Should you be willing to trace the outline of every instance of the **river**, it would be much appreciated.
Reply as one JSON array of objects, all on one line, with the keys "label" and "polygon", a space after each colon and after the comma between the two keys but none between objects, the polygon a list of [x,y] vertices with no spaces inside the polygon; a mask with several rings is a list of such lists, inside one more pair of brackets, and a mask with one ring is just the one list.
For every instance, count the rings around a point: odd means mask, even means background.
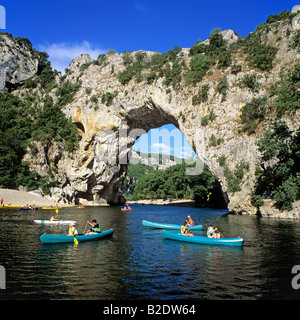
[{"label": "river", "polygon": [[[266,219],[253,216],[239,216],[226,214],[224,210],[164,206],[142,205],[132,205],[132,212],[124,213],[120,211],[120,207],[90,207],[79,210],[74,207],[64,208],[59,213],[60,219],[77,220],[77,230],[82,233],[87,220],[97,219],[102,230],[114,228],[113,238],[91,242],[81,243],[77,246],[70,244],[44,245],[40,242],[40,235],[44,233],[63,234],[67,232],[68,226],[48,226],[34,224],[33,219],[50,219],[50,210],[39,210],[35,212],[21,211],[17,209],[0,209],[0,265],[6,269],[6,289],[0,290],[0,300],[47,299],[61,300],[65,299],[114,300],[142,300],[146,299],[169,300],[193,299],[198,300],[227,300],[238,299],[249,300],[300,299],[300,291],[292,288],[291,282],[294,276],[291,272],[293,267],[300,264],[300,221]],[[161,231],[147,228],[142,225],[141,220],[181,224],[189,214],[197,224],[203,224],[206,228],[212,220],[225,237],[243,237],[245,241],[244,248],[223,247],[183,243],[162,238]],[[196,234],[206,234],[204,230]]]}]

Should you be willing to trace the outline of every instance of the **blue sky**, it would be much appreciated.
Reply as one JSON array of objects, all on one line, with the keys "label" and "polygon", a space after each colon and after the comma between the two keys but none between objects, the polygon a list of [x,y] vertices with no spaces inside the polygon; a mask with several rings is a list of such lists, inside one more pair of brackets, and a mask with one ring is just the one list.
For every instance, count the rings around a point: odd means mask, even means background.
[{"label": "blue sky", "polygon": [[188,158],[196,156],[194,152],[184,136],[174,125],[170,124],[159,128],[151,129],[148,133],[141,136],[135,143],[133,147],[134,150],[146,153],[150,153],[154,154],[158,153],[170,155],[175,156],[182,158]]},{"label": "blue sky", "polygon": [[[128,50],[134,51],[141,50],[166,52],[176,46],[187,48],[195,44],[198,39],[206,40],[214,28],[219,28],[223,30],[232,29],[243,37],[254,31],[257,25],[265,22],[269,15],[292,9],[293,6],[300,3],[296,0],[217,0],[213,1],[191,0],[180,1],[174,0],[139,0],[113,1],[91,0],[80,1],[74,0],[0,0],[0,4],[6,8],[6,30],[2,30],[17,36],[29,38],[34,48],[48,53],[53,68],[63,71],[70,63],[72,59],[83,53],[89,53],[94,60],[98,55],[112,49],[119,53]],[[176,156],[188,154],[183,141],[165,147],[161,141],[160,151],[168,150]],[[148,137],[142,145],[140,141],[140,151],[145,151],[151,141]],[[154,142],[153,151],[158,147],[158,142]],[[173,127],[168,125],[167,130],[173,131]],[[178,144],[182,144],[183,148],[179,150]]]},{"label": "blue sky", "polygon": [[297,0],[218,0],[212,1],[190,0],[181,1],[173,0],[133,0],[119,1],[87,0],[83,1],[73,0],[0,0],[0,4],[6,8],[6,31],[18,36],[29,38],[35,48],[48,52],[54,68],[64,70],[75,56],[88,52],[95,58],[100,53],[105,53],[109,49],[113,49],[120,53],[126,50],[144,50],[166,52],[176,46],[187,48],[195,44],[198,39],[206,40],[214,28],[231,29],[237,31],[240,36],[247,36],[259,23],[264,23],[269,15],[292,9],[294,5],[298,4]]}]

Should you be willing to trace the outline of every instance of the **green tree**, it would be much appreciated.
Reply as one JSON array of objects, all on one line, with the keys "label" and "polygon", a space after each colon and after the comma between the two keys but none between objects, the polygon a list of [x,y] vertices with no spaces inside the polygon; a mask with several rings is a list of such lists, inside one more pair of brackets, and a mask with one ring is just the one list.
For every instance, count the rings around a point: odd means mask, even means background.
[{"label": "green tree", "polygon": [[272,107],[276,108],[279,116],[286,114],[293,114],[296,110],[300,108],[300,64],[297,64],[294,69],[287,76],[284,80],[282,84],[273,90],[272,94],[276,96],[275,102],[273,103]]},{"label": "green tree", "polygon": [[180,199],[184,198],[189,199],[193,199],[200,203],[206,203],[208,194],[216,189],[216,180],[206,168],[201,175],[192,176],[186,175],[186,171],[187,165],[184,163],[170,167],[165,170],[156,170],[144,175],[141,175],[135,185],[132,197],[135,199],[158,199],[162,198],[165,199],[169,198],[174,199]]},{"label": "green tree", "polygon": [[251,65],[263,71],[270,71],[273,67],[273,61],[278,50],[278,49],[272,46],[265,44],[266,43],[255,42],[254,45],[250,46],[249,49],[248,59]]},{"label": "green tree", "polygon": [[213,65],[214,61],[207,57],[203,55],[196,55],[191,59],[190,64],[190,69],[185,75],[185,80],[187,84],[196,84],[196,83],[201,81],[206,74],[209,69]]},{"label": "green tree", "polygon": [[[290,130],[284,122],[279,121],[274,123],[271,129],[266,130],[265,134],[258,142],[259,151],[262,152],[262,164],[263,170],[258,181],[258,189],[261,190],[260,193],[267,192],[276,200],[278,208],[282,210],[292,210],[292,203],[300,198],[300,130],[294,132]],[[274,163],[271,165],[266,163]]]}]

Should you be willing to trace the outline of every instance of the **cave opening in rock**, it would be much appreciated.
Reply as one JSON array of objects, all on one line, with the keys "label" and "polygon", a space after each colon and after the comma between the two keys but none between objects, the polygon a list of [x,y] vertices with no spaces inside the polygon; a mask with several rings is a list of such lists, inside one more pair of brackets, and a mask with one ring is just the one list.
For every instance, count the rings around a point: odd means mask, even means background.
[{"label": "cave opening in rock", "polygon": [[[127,168],[127,173],[122,186],[122,194],[126,200],[177,200],[182,199],[191,200],[195,200],[195,205],[207,206],[218,208],[227,208],[226,197],[223,193],[219,182],[213,176],[197,155],[182,132],[173,124],[169,124],[156,128],[152,128],[146,133],[136,136],[129,155],[129,162]],[[192,171],[188,173],[189,167]]]},{"label": "cave opening in rock", "polygon": [[74,123],[77,127],[78,128],[80,133],[83,134],[85,133],[85,129],[83,124],[80,122],[74,122]]}]

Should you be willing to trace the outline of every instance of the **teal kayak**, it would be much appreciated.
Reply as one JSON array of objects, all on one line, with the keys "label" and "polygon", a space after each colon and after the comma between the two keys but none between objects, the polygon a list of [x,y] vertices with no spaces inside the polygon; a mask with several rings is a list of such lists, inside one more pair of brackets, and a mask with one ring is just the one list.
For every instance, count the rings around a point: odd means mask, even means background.
[{"label": "teal kayak", "polygon": [[[46,233],[41,235],[40,239],[42,243],[46,244],[67,243],[74,243],[74,238],[73,236],[65,235],[60,235],[46,234]],[[83,242],[97,240],[110,237],[114,234],[112,228],[111,230],[101,231],[103,232],[92,234],[85,234],[85,233],[76,235],[76,239],[80,242]]]},{"label": "teal kayak", "polygon": [[164,238],[173,240],[202,244],[217,245],[238,246],[243,246],[244,242],[243,238],[222,238],[218,239],[210,238],[203,236],[192,236],[194,237],[183,235],[181,234],[163,230],[162,235]]},{"label": "teal kayak", "polygon": [[[153,228],[165,229],[172,230],[181,230],[182,225],[169,224],[163,223],[149,222],[151,221],[142,220],[142,224],[145,226]],[[202,225],[194,225],[196,226],[188,227],[188,229],[190,229],[192,231],[200,231],[204,228],[203,227]]]}]

